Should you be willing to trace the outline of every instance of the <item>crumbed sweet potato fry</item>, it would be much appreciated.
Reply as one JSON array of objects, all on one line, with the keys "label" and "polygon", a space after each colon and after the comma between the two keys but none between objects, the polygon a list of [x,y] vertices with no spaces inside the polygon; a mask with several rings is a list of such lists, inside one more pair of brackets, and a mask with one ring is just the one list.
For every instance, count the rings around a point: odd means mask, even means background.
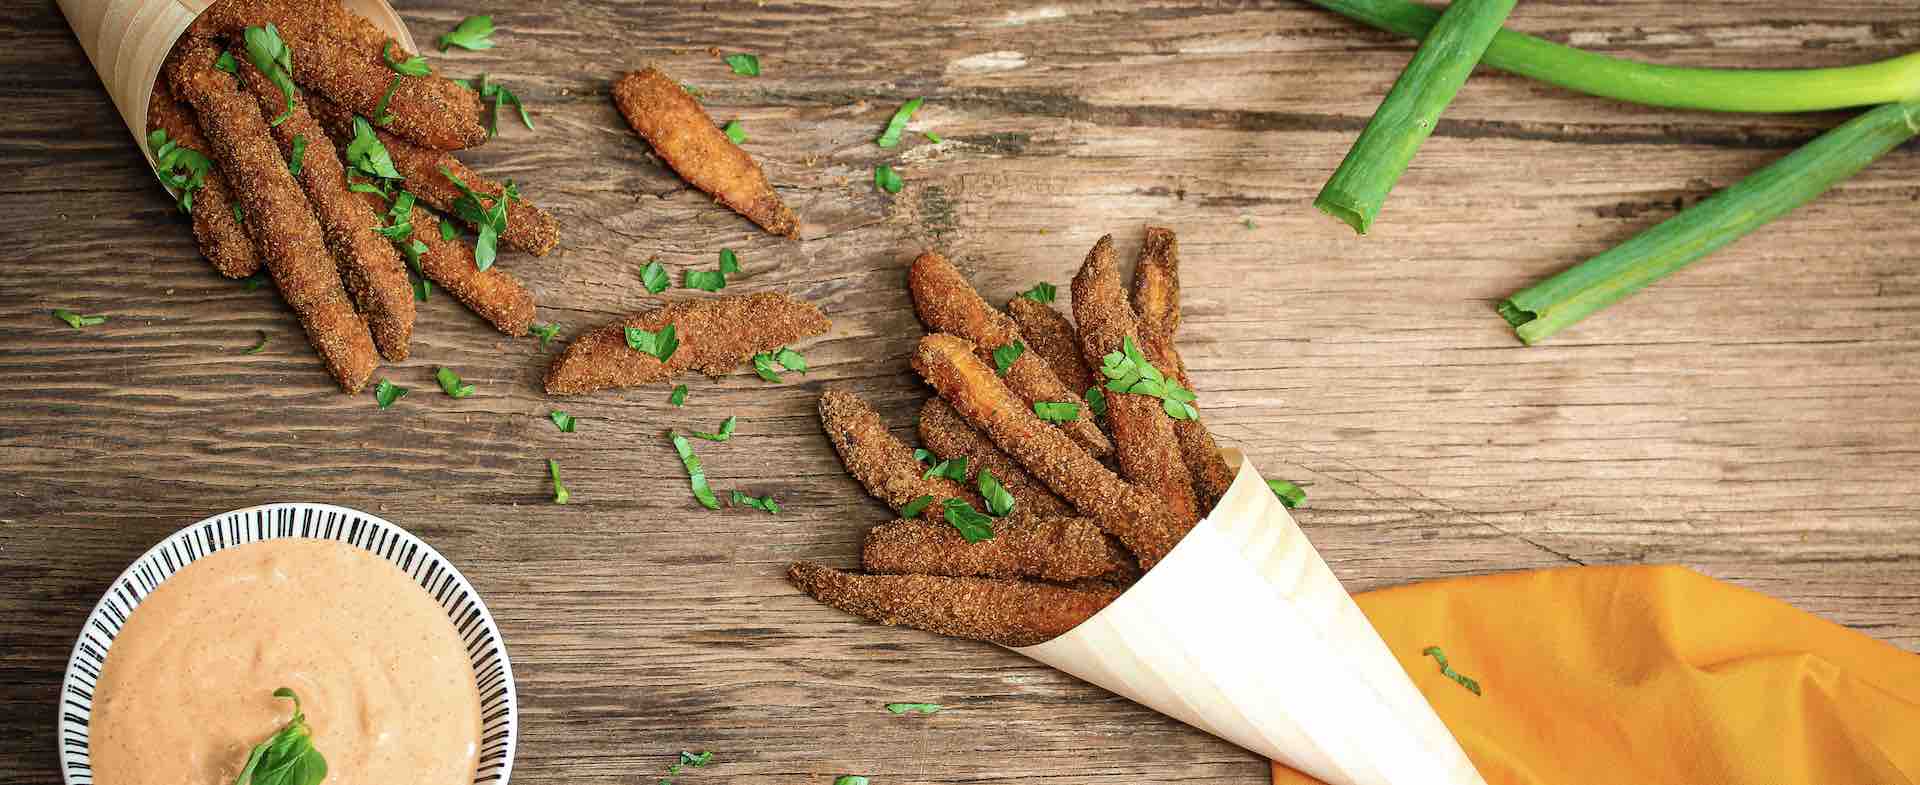
[{"label": "crumbed sweet potato fry", "polygon": [[1078,589],[1035,582],[981,578],[916,575],[867,575],[845,572],[802,561],[789,568],[788,577],[795,585],[823,603],[855,615],[891,626],[908,626],[945,635],[984,641],[1008,647],[1033,646],[1061,635],[1097,613],[1119,595],[1117,590]]},{"label": "crumbed sweet potato fry", "polygon": [[165,66],[176,95],[194,107],[213,148],[215,156],[247,215],[244,224],[283,298],[300,319],[314,348],[345,391],[356,394],[363,388],[379,362],[368,327],[349,300],[310,204],[290,173],[253,98],[242,92],[234,78],[213,65],[218,52],[208,39],[185,39]]},{"label": "crumbed sweet potato fry", "polygon": [[798,216],[779,198],[755,160],[727,137],[699,103],[679,83],[654,66],[620,76],[612,90],[613,101],[633,129],[648,142],[659,157],[688,182],[775,235],[798,238]]},{"label": "crumbed sweet potato fry", "polygon": [[[1171,417],[1166,414],[1159,399],[1148,395],[1107,391],[1107,420],[1115,436],[1117,462],[1124,478],[1149,489],[1164,499],[1169,511],[1189,526],[1199,518],[1192,480],[1174,436]],[[1076,324],[1080,332],[1083,357],[1092,365],[1110,353],[1121,351],[1125,338],[1140,342],[1134,314],[1124,292],[1109,236],[1102,237],[1091,250],[1072,283],[1072,298]]]},{"label": "crumbed sweet potato fry", "polygon": [[478,94],[440,75],[401,76],[386,64],[387,57],[398,63],[414,56],[374,25],[334,0],[219,0],[196,19],[189,31],[192,35],[230,37],[238,44],[243,28],[274,24],[291,53],[293,80],[368,118],[380,116],[383,101],[388,122],[383,127],[427,147],[443,150],[474,147],[487,140],[487,130],[481,123],[482,104]]},{"label": "crumbed sweet potato fry", "polygon": [[[295,176],[315,214],[351,299],[366,319],[382,358],[397,362],[407,358],[415,317],[415,304],[404,263],[390,242],[375,232],[381,219],[349,190],[344,169],[336,149],[308,111],[304,100],[297,96],[291,114],[279,125],[269,129],[291,169],[296,151],[300,154],[299,170]],[[240,53],[235,54],[241,83],[255,98],[263,114],[284,110],[284,95]]]},{"label": "crumbed sweet potato fry", "polygon": [[[459,218],[452,205],[465,195],[444,172],[449,172],[476,192],[497,199],[504,191],[504,185],[471,169],[448,152],[422,146],[376,128],[375,133],[387,150],[396,170],[403,176],[403,188],[434,208]],[[559,225],[551,215],[523,197],[508,200],[506,208],[506,227],[499,237],[509,245],[537,257],[547,255],[560,240]],[[353,113],[341,105],[317,96],[308,96],[313,114],[336,144],[345,147],[354,137]],[[462,218],[463,223],[477,230],[473,223]]]},{"label": "crumbed sweet potato fry", "polygon": [[942,459],[966,458],[971,475],[976,476],[983,469],[991,471],[995,479],[1015,498],[1015,513],[1043,516],[1069,515],[1072,508],[993,444],[989,438],[972,427],[948,403],[934,396],[925,403],[919,413],[918,430],[922,443]]},{"label": "crumbed sweet potato fry", "polygon": [[[234,213],[232,196],[226,180],[217,167],[206,174],[203,184],[193,195],[190,215],[193,234],[204,255],[217,271],[228,278],[244,278],[258,271],[260,264],[251,240]],[[163,130],[168,140],[212,159],[211,148],[191,111],[174,99],[163,73],[156,78],[147,113],[148,130]]]},{"label": "crumbed sweet potato fry", "polygon": [[[973,342],[985,362],[992,363],[992,351],[1020,340],[1020,330],[1014,321],[988,304],[950,261],[940,254],[930,251],[921,254],[909,269],[909,288],[917,314],[930,331],[948,333]],[[1045,402],[1069,403],[1077,407],[1080,415],[1074,420],[1054,424],[1096,457],[1105,457],[1113,447],[1094,422],[1091,413],[1077,391],[1067,388],[1044,359],[1032,351],[1023,351],[1005,371],[1006,385],[1030,404]]]},{"label": "crumbed sweet potato fry", "polygon": [[992,439],[996,445],[1108,533],[1117,537],[1147,569],[1168,553],[1193,521],[1176,518],[1156,494],[1136,487],[1118,477],[1058,430],[1045,425],[976,354],[972,344],[956,336],[936,334],[923,337],[912,361],[915,368],[969,423]]},{"label": "crumbed sweet potato fry", "polygon": [[1138,568],[1131,557],[1087,518],[1018,515],[993,522],[994,537],[969,544],[956,528],[946,523],[917,520],[901,520],[871,528],[863,548],[863,567],[869,573],[963,576],[1006,578],[1030,577],[1060,582],[1107,576],[1126,576]]},{"label": "crumbed sweet potato fry", "polygon": [[[681,300],[604,325],[576,338],[554,362],[545,379],[546,392],[555,395],[576,394],[611,388],[635,386],[660,381],[691,369],[718,377],[758,354],[827,331],[832,324],[813,306],[781,292]],[[675,326],[679,348],[665,361],[627,347],[623,330],[629,327],[656,332],[670,324]]]},{"label": "crumbed sweet potato fry", "polygon": [[890,434],[876,411],[855,393],[831,388],[820,397],[818,408],[822,425],[850,474],[874,496],[898,512],[923,495],[933,497],[919,514],[923,519],[953,529],[943,521],[945,499],[960,497],[978,511],[985,511],[985,505],[977,493],[947,477],[925,477],[928,468],[914,458],[911,448]]},{"label": "crumbed sweet potato fry", "polygon": [[[473,248],[457,237],[452,240],[445,240],[438,227],[443,218],[416,203],[412,210],[410,219],[415,229],[409,240],[419,240],[426,249],[419,254],[418,273],[509,336],[527,335],[535,314],[534,296],[519,280],[496,265],[484,270],[477,269]],[[380,195],[368,193],[357,193],[373,210],[386,211],[391,207]]]},{"label": "crumbed sweet potato fry", "polygon": [[[1173,338],[1181,318],[1178,246],[1174,231],[1158,227],[1148,227],[1134,275],[1132,301],[1138,321],[1141,352],[1166,376],[1189,390],[1194,389]],[[1172,426],[1185,463],[1190,473],[1200,512],[1204,515],[1217,504],[1234,479],[1234,471],[1226,462],[1212,436],[1201,420],[1174,420]]]},{"label": "crumbed sweet potato fry", "polygon": [[1017,296],[1008,302],[1008,312],[1018,327],[1028,349],[1044,360],[1063,384],[1085,396],[1087,390],[1100,383],[1093,369],[1089,368],[1082,357],[1077,330],[1068,319],[1051,306],[1023,297]]}]

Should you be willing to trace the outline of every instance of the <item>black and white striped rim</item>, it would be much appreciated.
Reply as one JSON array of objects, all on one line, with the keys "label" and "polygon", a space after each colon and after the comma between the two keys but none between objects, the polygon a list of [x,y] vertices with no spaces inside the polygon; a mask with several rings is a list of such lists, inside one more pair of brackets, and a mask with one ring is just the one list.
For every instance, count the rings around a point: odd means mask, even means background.
[{"label": "black and white striped rim", "polygon": [[465,642],[480,693],[483,725],[475,785],[508,785],[517,739],[517,700],[511,667],[501,634],[485,604],[461,573],[433,548],[397,526],[372,515],[337,506],[302,503],[277,503],[223,513],[179,530],[142,555],[116,579],[88,617],[73,650],[62,686],[58,735],[62,771],[65,785],[92,785],[88,735],[92,694],[111,644],[136,606],[162,582],[191,562],[229,547],[267,539],[306,538],[338,540],[366,550],[398,566],[438,602]]}]

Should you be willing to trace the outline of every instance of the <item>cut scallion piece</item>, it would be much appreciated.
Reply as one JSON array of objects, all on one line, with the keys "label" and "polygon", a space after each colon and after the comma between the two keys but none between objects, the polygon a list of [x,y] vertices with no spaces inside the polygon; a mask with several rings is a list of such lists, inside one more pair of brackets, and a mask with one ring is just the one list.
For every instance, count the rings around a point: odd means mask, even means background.
[{"label": "cut scallion piece", "polygon": [[1455,0],[1439,18],[1314,203],[1317,208],[1345,222],[1361,235],[1367,233],[1388,195],[1425,139],[1433,132],[1437,120],[1479,62],[1489,44],[1516,4],[1516,0]]}]

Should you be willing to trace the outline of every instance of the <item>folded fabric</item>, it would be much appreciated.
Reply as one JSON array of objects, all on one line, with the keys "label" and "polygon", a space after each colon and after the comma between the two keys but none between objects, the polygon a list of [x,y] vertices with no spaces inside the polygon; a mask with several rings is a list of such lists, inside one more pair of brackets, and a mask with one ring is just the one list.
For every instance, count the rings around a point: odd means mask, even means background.
[{"label": "folded fabric", "polygon": [[[1357,595],[1357,602],[1490,785],[1656,785],[1886,785],[1920,783],[1920,657],[1756,593],[1676,566],[1571,568],[1430,582]],[[1317,785],[1317,780],[1275,763],[1275,785]],[[1431,649],[1436,646],[1451,671],[1478,683],[1479,695],[1445,673]]]}]

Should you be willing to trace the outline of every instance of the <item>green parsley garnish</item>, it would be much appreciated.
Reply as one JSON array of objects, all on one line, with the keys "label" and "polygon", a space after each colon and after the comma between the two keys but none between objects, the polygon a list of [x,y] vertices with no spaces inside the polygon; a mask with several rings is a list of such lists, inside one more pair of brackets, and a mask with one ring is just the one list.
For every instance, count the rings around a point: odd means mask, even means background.
[{"label": "green parsley garnish", "polygon": [[757,55],[741,53],[727,55],[724,59],[735,75],[750,76],[758,76],[762,73]]},{"label": "green parsley garnish", "polygon": [[1053,402],[1037,401],[1032,404],[1033,413],[1042,420],[1049,422],[1072,422],[1080,419],[1080,409],[1077,404],[1070,402]]},{"label": "green parsley garnish", "polygon": [[[355,116],[353,120],[354,135],[347,146],[346,159],[353,168],[371,177],[385,179],[400,179],[401,175],[395,167],[388,151],[371,125],[363,118]],[[354,188],[360,192],[367,189]],[[378,189],[374,187],[373,192],[379,193]]]},{"label": "green parsley garnish", "polygon": [[257,330],[258,338],[257,342],[242,353],[249,355],[253,355],[258,354],[265,349],[268,344],[270,339],[268,334],[263,330]]},{"label": "green parsley garnish", "polygon": [[550,412],[550,420],[555,424],[559,431],[566,433],[572,433],[576,432],[576,418],[569,414],[559,410],[554,410]]},{"label": "green parsley garnish", "polygon": [[721,423],[717,433],[692,432],[692,435],[698,438],[716,442],[726,442],[731,438],[735,431],[737,420],[737,416],[730,416]]},{"label": "green parsley garnish", "polygon": [[967,542],[976,543],[993,538],[992,519],[976,510],[967,502],[958,498],[948,498],[943,503],[944,516],[947,522],[955,527]]},{"label": "green parsley garnish", "polygon": [[917,517],[934,501],[934,497],[930,495],[922,495],[912,500],[899,510],[899,514],[904,518],[912,519]]},{"label": "green parsley garnish", "polygon": [[231,210],[233,218],[236,223],[240,223],[244,222],[245,214],[244,209],[238,201],[230,203]]},{"label": "green parsley garnish", "polygon": [[504,182],[500,196],[489,196],[476,192],[444,165],[438,170],[464,194],[451,205],[454,213],[478,228],[475,246],[475,259],[477,270],[488,270],[495,261],[499,236],[508,229],[506,207],[509,200],[518,198],[517,188],[511,180]]},{"label": "green parsley garnish", "polygon": [[531,334],[538,338],[542,347],[545,348],[548,344],[550,340],[556,337],[561,328],[559,324],[546,324],[542,325],[533,325],[530,329]]},{"label": "green parsley garnish", "polygon": [[1255,223],[1251,217],[1243,218],[1242,223],[1246,229],[1251,230],[1256,229]]},{"label": "green parsley garnish", "polygon": [[288,163],[290,172],[294,176],[299,176],[303,168],[304,157],[308,144],[308,139],[302,134],[296,134],[291,143],[291,155]]},{"label": "green parsley garnish", "polygon": [[677,434],[671,434],[671,441],[688,474],[693,495],[705,507],[716,510],[721,509],[718,500],[712,492],[700,461],[686,438]]},{"label": "green parsley garnish", "polygon": [[773,354],[773,360],[786,370],[796,372],[806,372],[808,368],[807,363],[802,355],[788,347],[782,347]]},{"label": "green parsley garnish", "polygon": [[468,50],[481,50],[493,48],[496,44],[489,38],[494,31],[494,25],[490,15],[469,16],[462,20],[454,30],[439,37],[437,46],[441,52],[446,52],[450,46],[456,46]]},{"label": "green parsley garnish", "polygon": [[419,302],[423,302],[427,301],[432,290],[431,282],[426,279],[423,278],[413,281],[413,292],[415,300]]},{"label": "green parsley garnish", "polygon": [[730,497],[732,503],[737,506],[744,506],[774,514],[779,512],[779,505],[770,495],[765,497],[755,497],[738,490],[733,490]]},{"label": "green parsley garnish", "polygon": [[682,751],[680,754],[680,761],[682,764],[694,767],[702,767],[708,764],[713,757],[713,753],[709,751],[704,751],[697,754]]},{"label": "green parsley garnish", "polygon": [[1104,417],[1107,410],[1107,402],[1104,390],[1097,384],[1086,391],[1085,398],[1093,414],[1097,417]]},{"label": "green parsley garnish", "polygon": [[1439,646],[1430,646],[1422,651],[1423,655],[1433,657],[1439,666],[1443,675],[1459,684],[1478,696],[1482,694],[1481,687],[1476,680],[1459,673],[1451,668],[1447,658]]},{"label": "green parsley garnish", "polygon": [[394,42],[390,39],[383,45],[382,52],[383,59],[390,69],[399,74],[409,76],[426,76],[431,74],[431,69],[424,57],[417,54],[405,61],[397,62],[392,58],[391,52]]},{"label": "green parsley garnish", "polygon": [[723,132],[731,141],[737,145],[743,143],[747,138],[745,131],[739,120],[735,119],[728,122],[723,128]]},{"label": "green parsley garnish", "polygon": [[629,348],[655,357],[662,362],[666,362],[675,352],[679,346],[674,325],[669,324],[657,332],[651,332],[634,327],[624,327],[625,341]]},{"label": "green parsley garnish", "polygon": [[680,384],[674,388],[669,397],[669,402],[675,407],[683,406],[688,394],[688,389],[686,385]]},{"label": "green parsley garnish", "polygon": [[249,27],[244,29],[242,37],[247,55],[251,63],[274,85],[279,88],[285,97],[285,112],[269,121],[270,126],[278,126],[290,117],[295,107],[295,91],[291,76],[291,53],[274,25],[270,23],[263,28]]},{"label": "green parsley garnish", "polygon": [[915,448],[912,453],[915,461],[924,464],[937,458],[935,454],[924,448]]},{"label": "green parsley garnish", "polygon": [[912,116],[922,104],[924,99],[920,97],[916,97],[902,104],[891,117],[881,136],[875,140],[876,145],[883,148],[891,148],[897,146],[902,134]]},{"label": "green parsley garnish", "polygon": [[725,275],[717,271],[704,271],[688,270],[683,272],[682,288],[693,289],[710,292],[717,292],[726,287]]},{"label": "green parsley garnish", "polygon": [[938,134],[932,131],[924,132],[924,136],[928,139],[928,141],[934,144],[939,144],[943,142],[943,138]]},{"label": "green parsley garnish", "polygon": [[389,408],[397,401],[408,393],[410,389],[393,384],[389,379],[383,378],[375,389],[375,395],[378,408],[383,410]]},{"label": "green parsley garnish", "polygon": [[1296,508],[1306,500],[1306,491],[1294,483],[1283,480],[1268,480],[1266,484],[1287,509]]},{"label": "green parsley garnish", "polygon": [[452,242],[457,236],[457,231],[450,221],[443,218],[439,220],[438,225],[439,233],[443,242]]},{"label": "green parsley garnish", "polygon": [[156,129],[147,136],[148,145],[154,159],[155,175],[166,185],[181,192],[177,205],[182,212],[191,214],[194,192],[203,186],[206,176],[213,168],[212,160],[197,151],[180,146],[177,140],[168,140],[163,129]]},{"label": "green parsley garnish", "polygon": [[658,259],[653,259],[641,269],[641,277],[643,285],[649,293],[659,294],[669,288],[670,284],[669,274]]},{"label": "green parsley garnish", "polygon": [[282,687],[272,693],[274,697],[292,700],[295,708],[292,718],[270,737],[251,749],[242,770],[235,781],[235,785],[319,785],[327,776],[327,763],[313,744],[311,730],[307,724],[297,695],[290,688]]},{"label": "green parsley garnish", "polygon": [[443,390],[448,396],[458,399],[471,396],[475,391],[475,386],[470,383],[465,383],[458,374],[449,368],[443,366],[436,369],[436,379]]},{"label": "green parsley garnish", "polygon": [[900,176],[891,166],[882,164],[876,167],[874,179],[877,188],[890,194],[897,194],[903,189],[903,182]]},{"label": "green parsley garnish", "polygon": [[1047,304],[1055,301],[1057,290],[1056,286],[1046,282],[1039,282],[1028,290],[1021,292],[1018,296],[1040,303]]},{"label": "green parsley garnish", "polygon": [[477,92],[483,103],[491,102],[491,109],[487,121],[488,138],[497,135],[498,120],[506,105],[510,103],[515,107],[522,122],[528,130],[533,130],[534,126],[524,104],[511,90],[496,82],[491,82],[487,74],[483,73],[474,80],[456,79],[452,81],[470,90]]},{"label": "green parsley garnish", "polygon": [[770,353],[761,352],[752,356],[751,361],[754,370],[763,380],[774,383],[782,383],[783,379],[775,369],[773,357]]},{"label": "green parsley garnish", "polygon": [[841,775],[835,779],[834,785],[869,785],[869,778],[861,775]]},{"label": "green parsley garnish", "polygon": [[262,270],[251,275],[241,281],[244,290],[249,292],[257,290],[269,283],[271,279],[269,275],[266,271]]},{"label": "green parsley garnish", "polygon": [[1109,391],[1146,395],[1162,399],[1163,411],[1176,420],[1193,420],[1199,415],[1192,403],[1197,398],[1192,392],[1165,378],[1158,369],[1143,356],[1133,338],[1129,336],[1124,338],[1122,351],[1110,353],[1104,357],[1101,372],[1110,380],[1106,386]]},{"label": "green parsley garnish", "polygon": [[237,74],[238,70],[237,62],[231,51],[223,50],[216,59],[214,65],[215,68],[230,74]]},{"label": "green parsley garnish", "polygon": [[737,253],[729,248],[723,248],[719,253],[719,271],[723,274],[739,274],[741,270]]},{"label": "green parsley garnish", "polygon": [[63,309],[54,309],[51,314],[56,318],[64,322],[72,328],[76,329],[103,324],[107,321],[107,317],[95,315],[85,316]]},{"label": "green parsley garnish", "polygon": [[547,466],[554,488],[554,503],[563,505],[568,503],[570,499],[570,493],[562,483],[559,466],[556,459],[547,459]]},{"label": "green parsley garnish", "polygon": [[998,374],[1004,376],[1013,365],[1025,351],[1024,345],[1018,339],[1011,343],[993,350],[991,356]]},{"label": "green parsley garnish", "polygon": [[932,714],[941,711],[944,707],[939,704],[927,703],[890,703],[885,705],[885,709],[889,712],[897,715],[917,712],[923,714]]},{"label": "green parsley garnish", "polygon": [[923,474],[923,479],[941,477],[963,483],[967,477],[967,459],[963,457],[943,460],[926,470]]},{"label": "green parsley garnish", "polygon": [[994,517],[1004,517],[1012,513],[1015,505],[1015,498],[1009,493],[988,468],[982,468],[977,475],[977,487],[987,506],[987,513]]}]

